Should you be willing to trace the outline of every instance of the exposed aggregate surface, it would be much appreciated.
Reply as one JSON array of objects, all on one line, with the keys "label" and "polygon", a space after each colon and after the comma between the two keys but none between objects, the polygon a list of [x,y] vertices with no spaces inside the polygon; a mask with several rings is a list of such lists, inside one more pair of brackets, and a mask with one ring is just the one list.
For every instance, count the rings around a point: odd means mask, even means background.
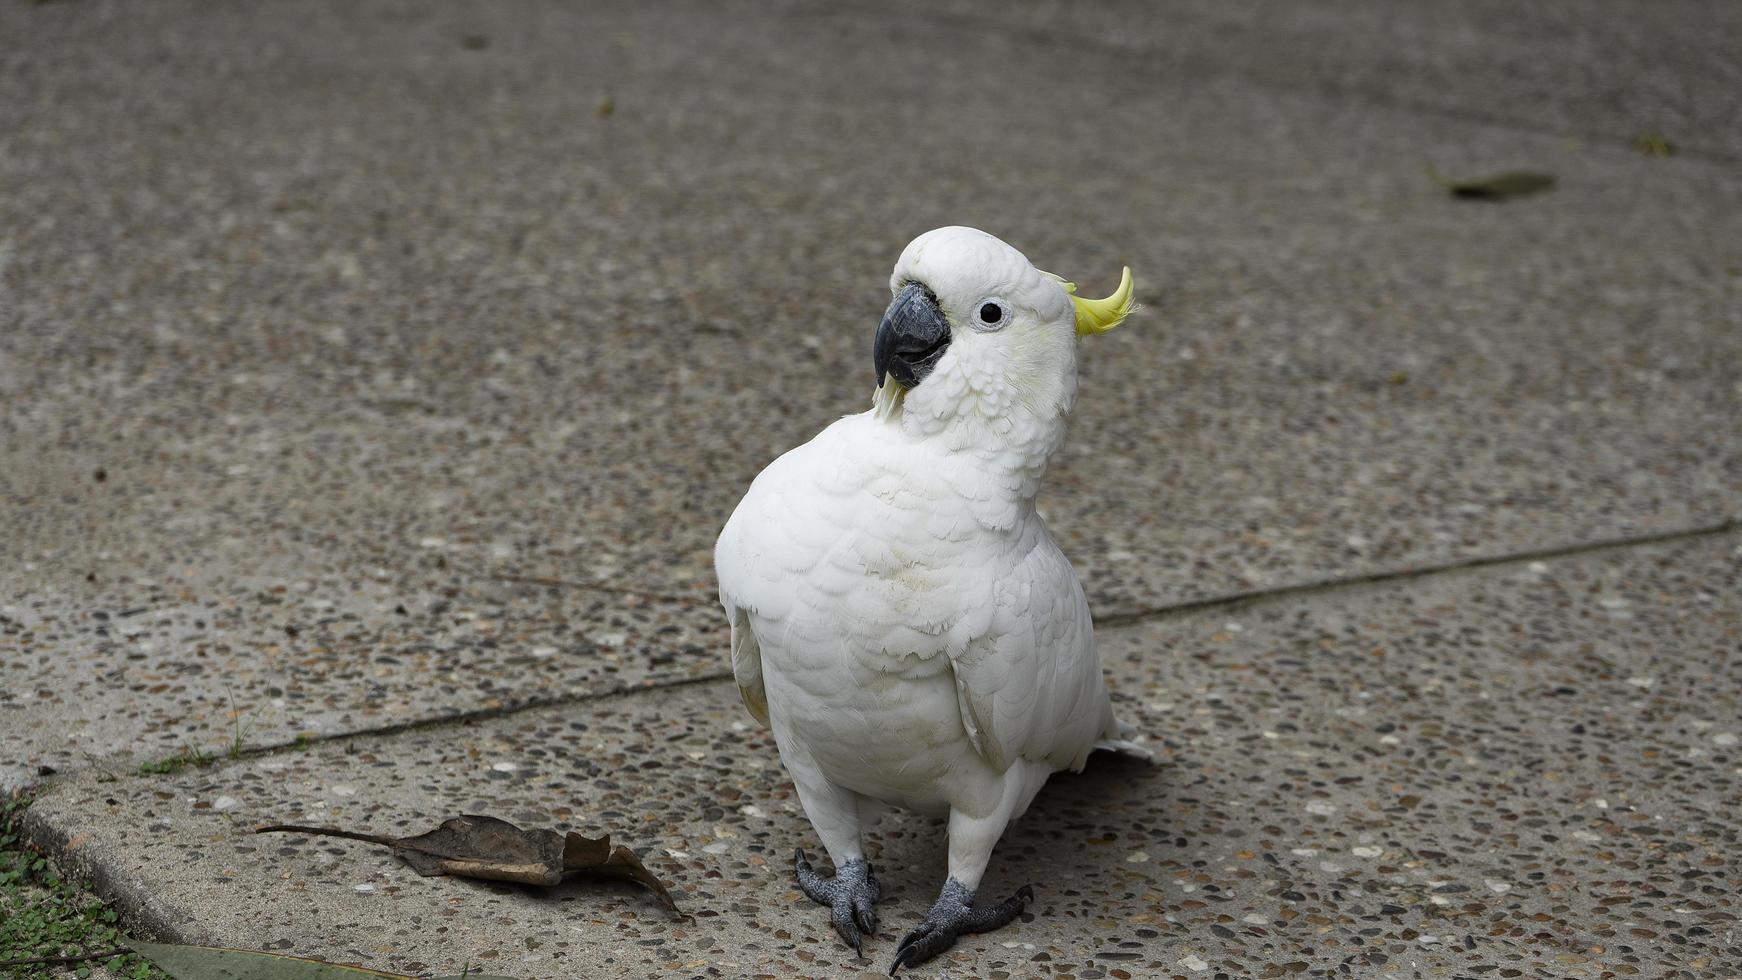
[{"label": "exposed aggregate surface", "polygon": [[[1104,622],[1103,653],[1128,714],[1165,758],[1156,770],[1110,763],[1058,781],[1001,846],[987,894],[1035,880],[1039,903],[1013,930],[968,941],[930,970],[970,976],[1742,977],[1734,919],[1739,798],[1737,517],[1742,507],[1742,215],[1735,9],[1680,0],[1268,5],[1108,0],[1066,5],[754,3],[507,5],[312,0],[237,6],[84,0],[0,7],[0,790],[42,784],[32,821],[152,931],[434,972],[474,965],[512,975],[835,975],[875,969],[934,894],[942,836],[928,821],[889,817],[872,840],[888,891],[874,961],[852,962],[784,875],[792,846],[811,840],[765,738],[734,703],[709,565],[712,538],[756,471],[870,394],[869,348],[894,256],[913,234],[947,222],[983,226],[1096,293],[1131,264],[1145,311],[1082,349],[1082,398],[1040,504]],[[619,833],[682,887],[696,921],[675,924],[627,887],[569,884],[553,896],[416,876],[361,844],[243,836],[268,818],[416,829],[463,810]],[[1666,535],[1681,539],[1159,615],[1179,603]],[[1451,201],[1426,171],[1456,175],[1550,170],[1554,192],[1496,205]]]},{"label": "exposed aggregate surface", "polygon": [[[1158,766],[1098,755],[1084,774],[1057,776],[997,851],[981,895],[993,899],[1032,881],[1038,899],[1021,921],[993,935],[967,938],[927,973],[986,977],[1281,976],[1730,977],[1738,966],[1737,808],[1742,805],[1742,609],[1742,535],[1695,543],[1581,557],[1342,591],[1329,601],[1285,598],[1109,631],[1101,645],[1121,710],[1161,756]],[[945,861],[941,823],[901,813],[884,816],[866,847],[884,887],[879,934],[858,962],[790,878],[793,848],[818,849],[767,734],[748,717],[729,682],[715,682],[385,737],[345,740],[155,780],[82,777],[49,793],[31,816],[68,837],[71,858],[149,883],[158,916],[199,940],[441,972],[471,963],[524,978],[571,976],[579,963],[614,976],[848,975],[880,964],[933,899]],[[415,875],[381,849],[342,840],[248,833],[255,825],[286,821],[409,835],[462,812],[617,836],[671,882],[692,921],[674,921],[632,887],[571,881],[551,893]]]},{"label": "exposed aggregate surface", "polygon": [[[0,488],[8,522],[0,544],[0,720],[25,740],[6,786],[100,762],[126,768],[175,752],[249,747],[718,671],[710,560],[713,537],[750,480],[771,458],[869,400],[869,348],[894,255],[918,231],[951,221],[988,227],[1088,290],[1109,288],[1122,262],[1137,269],[1144,314],[1083,348],[1083,395],[1041,504],[1101,614],[1136,613],[1185,600],[1706,526],[1735,516],[1742,496],[1742,179],[1710,153],[1656,159],[1598,137],[1635,105],[1590,101],[1581,139],[1534,131],[1530,115],[1457,113],[1343,91],[1320,56],[1277,59],[1267,30],[1181,5],[1162,32],[1117,3],[1083,11],[1078,26],[958,11],[879,17],[832,5],[592,5],[585,8],[301,3],[216,8],[95,2],[0,7],[0,35],[29,39],[7,58],[0,126]],[[1388,34],[1446,28],[1446,48],[1396,49],[1395,73],[1455,101],[1436,55],[1501,35],[1472,73],[1526,85],[1542,59],[1566,58],[1545,21],[1474,6],[1455,16],[1420,9],[1382,26]],[[1498,207],[1450,200],[1422,170],[1548,167],[1561,178],[1555,192]],[[1697,50],[1682,21],[1656,13],[1624,52]],[[1706,112],[1662,84],[1634,97],[1669,117]],[[503,588],[502,575],[577,582],[576,595]],[[1326,26],[1294,14],[1279,22],[1307,53]],[[1128,43],[1095,47],[1110,20],[1134,20]],[[917,125],[912,108],[933,99],[952,126]],[[1702,92],[1707,62],[1687,62],[1686,93]],[[533,648],[557,648],[558,662],[528,670]],[[1118,152],[1081,159],[1113,131]]]}]

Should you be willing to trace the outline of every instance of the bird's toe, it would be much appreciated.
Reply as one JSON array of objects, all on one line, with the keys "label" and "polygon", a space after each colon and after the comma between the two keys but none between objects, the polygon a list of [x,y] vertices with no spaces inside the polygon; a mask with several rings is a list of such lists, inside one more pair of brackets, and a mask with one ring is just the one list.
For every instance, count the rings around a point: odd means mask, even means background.
[{"label": "bird's toe", "polygon": [[951,948],[961,935],[989,932],[1002,927],[1018,917],[1027,903],[1033,900],[1032,886],[1025,885],[1014,894],[995,905],[978,908],[971,906],[972,893],[951,878],[924,921],[904,938],[899,945],[889,972],[893,977],[899,969],[920,964]]},{"label": "bird's toe", "polygon": [[893,977],[902,968],[915,966],[936,956],[954,943],[956,936],[952,934],[946,935],[933,923],[928,920],[905,936],[899,945],[888,973]]},{"label": "bird's toe", "polygon": [[833,905],[835,896],[832,879],[826,879],[815,871],[802,848],[796,850],[794,861],[794,872],[801,891],[814,902],[825,905]]},{"label": "bird's toe", "polygon": [[831,909],[830,920],[835,930],[847,945],[853,948],[857,954],[863,955],[862,942],[862,931],[853,911],[848,903],[837,903]]},{"label": "bird's toe", "polygon": [[875,934],[876,918],[874,905],[880,895],[881,889],[868,862],[862,858],[849,861],[838,867],[835,877],[825,878],[814,870],[803,850],[799,849],[795,854],[794,871],[800,888],[809,899],[829,907],[831,925],[846,944],[862,956],[863,936]]},{"label": "bird's toe", "polygon": [[876,934],[876,915],[873,903],[874,897],[860,894],[854,896],[852,900],[852,908],[854,920],[861,932],[866,935]]}]

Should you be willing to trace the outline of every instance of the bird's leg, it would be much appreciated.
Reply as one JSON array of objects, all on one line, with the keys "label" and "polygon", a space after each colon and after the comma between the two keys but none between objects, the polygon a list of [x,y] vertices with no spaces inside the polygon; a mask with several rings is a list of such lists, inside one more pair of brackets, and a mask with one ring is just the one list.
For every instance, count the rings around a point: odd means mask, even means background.
[{"label": "bird's leg", "polygon": [[992,851],[1007,822],[1008,809],[1001,808],[987,817],[972,818],[959,810],[952,810],[949,825],[949,876],[936,901],[920,924],[901,941],[889,971],[893,977],[899,969],[923,963],[950,948],[961,935],[994,931],[1013,921],[1033,898],[1032,886],[1024,885],[1009,897],[993,905],[973,907],[972,900]]},{"label": "bird's leg", "polygon": [[820,780],[814,782],[795,779],[801,803],[835,865],[835,876],[827,879],[814,870],[802,848],[796,851],[794,862],[795,873],[800,889],[812,900],[829,907],[831,924],[844,941],[862,956],[862,936],[875,933],[876,919],[874,905],[880,894],[880,886],[867,859],[863,856],[860,840],[860,802],[856,794]]}]

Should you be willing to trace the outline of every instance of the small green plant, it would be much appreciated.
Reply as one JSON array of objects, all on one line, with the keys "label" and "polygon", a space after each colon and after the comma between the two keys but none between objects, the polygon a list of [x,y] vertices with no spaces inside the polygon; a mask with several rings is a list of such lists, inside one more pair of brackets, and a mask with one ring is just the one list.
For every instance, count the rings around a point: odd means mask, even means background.
[{"label": "small green plant", "polygon": [[[138,775],[170,775],[189,768],[202,768],[213,764],[220,759],[216,753],[185,744],[180,751],[171,756],[141,764],[136,771]],[[252,728],[252,723],[244,724],[244,713],[238,706],[232,690],[226,686],[233,728],[231,737],[224,751],[224,757],[230,760],[240,759],[247,753],[246,742]]]},{"label": "small green plant", "polygon": [[177,773],[188,768],[199,768],[211,765],[217,761],[217,756],[212,753],[190,747],[184,749],[176,755],[142,764],[137,770],[139,775],[164,775]]},{"label": "small green plant", "polygon": [[[17,822],[31,802],[26,796],[0,802],[0,962],[48,957],[74,956],[126,946],[130,940],[119,930],[116,912],[85,892],[60,879],[50,862],[24,845],[17,832]],[[111,973],[134,980],[162,980],[167,976],[133,953],[118,953],[114,956],[57,967],[38,965],[0,967],[0,975],[19,978],[50,977],[56,969],[80,977],[90,977],[93,965],[106,966]]]},{"label": "small green plant", "polygon": [[1668,139],[1658,132],[1647,132],[1636,136],[1632,141],[1632,146],[1636,151],[1648,156],[1659,157],[1667,157],[1675,154],[1676,148]]},{"label": "small green plant", "polygon": [[227,684],[225,690],[230,703],[233,726],[233,736],[227,754],[229,759],[234,760],[240,759],[243,755],[245,742],[252,726],[245,727],[242,722],[243,715],[236,703],[233,691]]}]

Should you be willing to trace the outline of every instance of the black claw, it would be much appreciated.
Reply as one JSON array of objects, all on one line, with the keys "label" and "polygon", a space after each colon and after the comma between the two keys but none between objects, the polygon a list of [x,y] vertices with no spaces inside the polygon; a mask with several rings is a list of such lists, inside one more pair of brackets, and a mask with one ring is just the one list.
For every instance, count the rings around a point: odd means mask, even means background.
[{"label": "black claw", "polygon": [[862,934],[856,923],[856,916],[850,906],[851,898],[847,897],[844,902],[839,900],[832,905],[831,922],[839,936],[862,957]]},{"label": "black claw", "polygon": [[897,950],[895,958],[889,970],[889,976],[894,977],[900,968],[916,966],[932,958],[954,944],[955,936],[940,936],[933,926],[926,924],[916,929],[903,939]]},{"label": "black claw", "polygon": [[920,944],[922,937],[929,935],[930,928],[929,924],[923,924],[902,938],[888,972],[889,976],[894,977],[900,969],[916,965],[928,957],[921,955]]}]

